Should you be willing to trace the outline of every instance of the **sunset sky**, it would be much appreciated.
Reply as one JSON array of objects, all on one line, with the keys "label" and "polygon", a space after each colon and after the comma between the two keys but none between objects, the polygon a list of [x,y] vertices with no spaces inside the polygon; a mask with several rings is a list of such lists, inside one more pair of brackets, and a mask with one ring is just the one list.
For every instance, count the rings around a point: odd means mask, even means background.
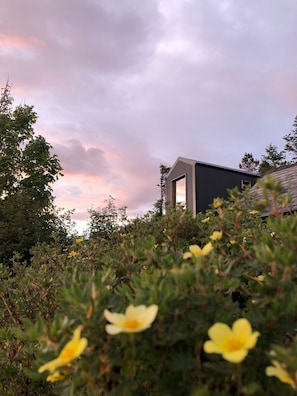
[{"label": "sunset sky", "polygon": [[114,197],[117,206],[127,206],[128,215],[143,215],[159,197],[159,164],[172,165],[179,156],[230,167],[237,168],[245,152],[251,152],[258,158],[265,153],[265,148],[271,143],[280,149],[284,147],[283,136],[291,131],[297,111],[297,0],[52,0],[0,0],[0,86],[4,87],[9,78],[15,103],[33,105],[39,117],[36,129],[53,147],[61,162],[65,176],[54,185],[57,206],[75,210],[75,220],[84,221],[88,217],[87,208],[101,206],[109,194]]}]

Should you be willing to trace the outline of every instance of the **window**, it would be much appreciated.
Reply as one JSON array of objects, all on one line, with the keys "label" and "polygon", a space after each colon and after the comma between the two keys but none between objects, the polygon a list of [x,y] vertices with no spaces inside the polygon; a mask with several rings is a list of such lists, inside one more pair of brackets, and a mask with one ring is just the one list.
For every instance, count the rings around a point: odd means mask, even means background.
[{"label": "window", "polygon": [[241,180],[241,189],[243,190],[247,188],[247,187],[251,187],[251,182],[247,180]]},{"label": "window", "polygon": [[180,205],[186,207],[186,178],[184,175],[183,177],[173,182],[173,186],[174,196],[175,197],[174,202],[175,206]]}]

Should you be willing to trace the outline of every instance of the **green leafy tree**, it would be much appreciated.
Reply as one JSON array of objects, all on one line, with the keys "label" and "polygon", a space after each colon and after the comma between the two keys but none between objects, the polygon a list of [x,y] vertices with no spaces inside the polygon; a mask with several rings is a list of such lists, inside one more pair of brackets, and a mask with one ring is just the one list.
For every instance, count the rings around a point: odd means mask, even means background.
[{"label": "green leafy tree", "polygon": [[127,219],[126,207],[117,207],[115,204],[115,199],[109,195],[107,199],[104,201],[105,205],[104,207],[92,208],[88,210],[89,215],[90,215],[88,227],[88,232],[91,237],[109,238],[110,237],[123,226]]},{"label": "green leafy tree", "polygon": [[292,131],[284,136],[283,139],[286,141],[285,150],[291,154],[292,154],[292,163],[296,163],[297,161],[297,116],[296,116],[293,124],[293,128]]},{"label": "green leafy tree", "polygon": [[0,96],[0,216],[0,261],[8,262],[16,251],[25,259],[29,259],[29,250],[38,242],[49,241],[51,234],[56,229],[53,225],[56,216],[53,203],[52,185],[61,174],[62,169],[57,156],[51,153],[52,146],[40,135],[36,136],[34,132],[34,125],[37,119],[37,115],[32,106],[20,105],[14,108],[10,85],[7,83]]}]

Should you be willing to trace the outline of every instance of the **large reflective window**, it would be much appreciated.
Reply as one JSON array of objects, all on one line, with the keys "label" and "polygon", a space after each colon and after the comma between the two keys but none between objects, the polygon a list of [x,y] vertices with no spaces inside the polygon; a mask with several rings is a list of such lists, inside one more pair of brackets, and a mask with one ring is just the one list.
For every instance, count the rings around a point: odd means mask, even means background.
[{"label": "large reflective window", "polygon": [[176,205],[181,205],[186,207],[186,178],[184,177],[175,181],[175,201]]}]

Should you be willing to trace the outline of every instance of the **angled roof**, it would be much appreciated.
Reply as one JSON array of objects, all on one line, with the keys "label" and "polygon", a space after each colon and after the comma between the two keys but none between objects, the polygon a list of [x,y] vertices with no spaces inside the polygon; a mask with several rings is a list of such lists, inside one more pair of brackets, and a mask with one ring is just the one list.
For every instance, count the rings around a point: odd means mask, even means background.
[{"label": "angled roof", "polygon": [[[269,172],[258,181],[266,180],[267,176],[271,176],[275,180],[280,182],[282,186],[285,190],[284,196],[290,195],[292,200],[285,212],[296,211],[297,209],[297,162],[296,164],[284,166],[277,169]],[[262,188],[258,182],[253,186],[252,191],[256,200],[263,199]],[[269,213],[263,213],[264,215]]]},{"label": "angled roof", "polygon": [[238,173],[251,175],[258,176],[254,173],[248,172],[241,169],[237,169],[233,168],[205,162],[200,161],[186,158],[184,157],[178,157],[174,163],[171,167],[169,173],[168,171],[167,178],[178,162],[183,162],[193,166],[196,164],[199,164],[208,166],[216,168],[224,169],[236,172]]}]

